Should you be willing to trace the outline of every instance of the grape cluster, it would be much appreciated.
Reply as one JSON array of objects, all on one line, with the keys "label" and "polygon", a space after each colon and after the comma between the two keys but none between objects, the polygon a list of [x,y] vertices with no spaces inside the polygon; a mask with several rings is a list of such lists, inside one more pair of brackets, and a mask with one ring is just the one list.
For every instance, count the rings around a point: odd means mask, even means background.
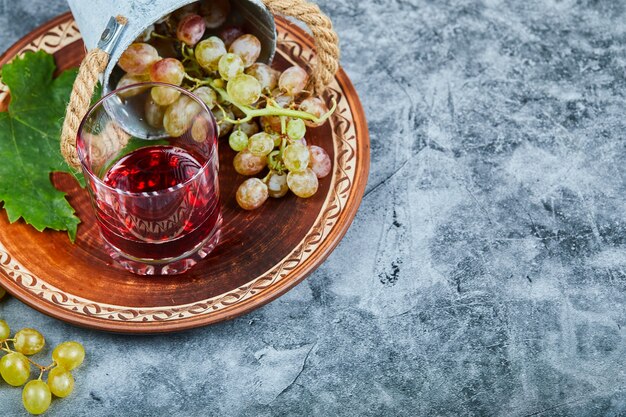
[{"label": "grape cluster", "polygon": [[[226,25],[230,11],[229,0],[196,2],[179,9],[147,29],[121,56],[118,65],[125,73],[117,85],[121,87],[145,81],[161,82],[183,87],[201,99],[213,113],[218,123],[220,137],[228,137],[229,146],[237,153],[234,159],[234,169],[243,176],[256,176],[261,174],[264,178],[249,178],[240,185],[236,193],[236,200],[242,209],[253,210],[262,205],[269,197],[278,198],[285,196],[290,189],[297,197],[307,198],[316,194],[320,180],[330,173],[332,164],[329,154],[322,148],[306,142],[307,127],[313,128],[324,124],[336,107],[334,99],[330,111],[322,98],[312,96],[307,89],[309,78],[308,72],[298,66],[293,66],[281,72],[264,63],[257,62],[263,49],[260,40],[239,26]],[[145,106],[145,121],[156,128],[163,127],[168,134],[175,137],[180,136],[191,127],[193,132],[194,117],[200,110],[194,102],[175,89],[164,87],[153,87]],[[129,90],[137,94],[140,90]]]},{"label": "grape cluster", "polygon": [[[27,357],[38,353],[45,347],[45,339],[39,331],[30,328],[26,328],[19,331],[11,338],[11,330],[6,321],[0,319],[0,351],[6,352],[0,359],[0,375],[7,384],[15,387],[24,386],[22,393],[22,401],[25,408],[29,413],[37,415],[44,413],[50,406],[53,395],[60,398],[67,397],[74,389],[74,379],[70,371],[76,368],[84,361],[85,351],[80,343],[71,341],[62,343],[55,348],[52,353],[52,364],[45,366],[40,365]],[[39,377],[29,381],[31,374],[31,365],[39,369]],[[48,373],[46,383],[42,378],[46,372]]]}]

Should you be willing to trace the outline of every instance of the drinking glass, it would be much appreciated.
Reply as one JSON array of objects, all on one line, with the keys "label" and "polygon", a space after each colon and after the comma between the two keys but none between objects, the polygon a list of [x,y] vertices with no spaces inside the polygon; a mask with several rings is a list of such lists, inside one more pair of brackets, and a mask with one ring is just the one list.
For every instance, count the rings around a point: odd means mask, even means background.
[{"label": "drinking glass", "polygon": [[[221,220],[218,177],[217,127],[211,112],[201,100],[182,88],[160,83],[141,83],[118,89],[105,96],[91,108],[81,123],[77,139],[77,150],[105,248],[114,260],[129,271],[143,275],[183,273],[212,251],[219,241]],[[154,102],[155,93],[160,102],[175,100],[172,105],[160,106]]]}]

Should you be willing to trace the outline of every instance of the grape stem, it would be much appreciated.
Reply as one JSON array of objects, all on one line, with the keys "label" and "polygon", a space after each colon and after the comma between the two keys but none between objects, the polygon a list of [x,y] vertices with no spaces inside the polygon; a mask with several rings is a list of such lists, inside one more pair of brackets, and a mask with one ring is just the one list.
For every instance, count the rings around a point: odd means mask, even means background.
[{"label": "grape stem", "polygon": [[282,108],[269,102],[267,107],[261,109],[257,109],[247,106],[238,104],[233,101],[225,90],[215,85],[214,81],[207,84],[216,91],[220,95],[222,99],[229,102],[234,105],[246,115],[243,119],[233,120],[227,120],[228,122],[236,124],[244,123],[249,121],[256,117],[273,116],[283,116],[302,119],[309,120],[316,124],[320,124],[326,121],[335,110],[337,105],[336,100],[332,97],[332,108],[325,114],[318,118],[312,114],[302,111]]}]

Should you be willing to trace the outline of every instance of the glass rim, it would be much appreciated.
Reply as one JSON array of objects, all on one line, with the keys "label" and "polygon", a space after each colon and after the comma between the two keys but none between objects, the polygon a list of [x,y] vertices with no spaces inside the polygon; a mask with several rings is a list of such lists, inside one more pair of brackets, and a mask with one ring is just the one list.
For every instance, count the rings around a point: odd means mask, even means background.
[{"label": "glass rim", "polygon": [[[127,196],[138,197],[154,197],[159,196],[166,192],[171,192],[179,190],[185,187],[200,177],[211,162],[217,149],[217,145],[219,133],[217,129],[217,125],[213,113],[203,101],[191,92],[179,86],[160,82],[147,81],[128,85],[114,90],[106,94],[96,101],[89,109],[81,121],[77,132],[76,143],[76,152],[82,167],[88,174],[90,178],[100,186],[113,192]],[[103,105],[106,100],[119,93],[130,89],[145,86],[151,85],[157,87],[163,87],[174,88],[192,99],[201,105],[202,109],[206,111],[213,126],[214,138],[213,145],[206,162],[201,167],[196,174],[183,182],[174,186],[161,190],[148,193],[142,192],[129,192],[118,189],[107,184],[95,174],[91,168],[86,164],[84,155],[78,145],[82,130],[87,120],[94,112],[98,108]]]}]

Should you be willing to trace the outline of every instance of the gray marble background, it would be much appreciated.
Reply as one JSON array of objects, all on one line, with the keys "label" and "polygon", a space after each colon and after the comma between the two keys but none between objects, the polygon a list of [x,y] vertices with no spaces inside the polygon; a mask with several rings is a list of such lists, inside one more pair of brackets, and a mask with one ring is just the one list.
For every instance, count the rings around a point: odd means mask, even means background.
[{"label": "gray marble background", "polygon": [[[31,325],[44,331],[51,345],[70,338],[82,341],[89,352],[86,364],[76,372],[77,388],[71,398],[54,401],[48,416],[290,416],[626,416],[626,185],[623,165],[626,161],[626,2],[610,0],[399,0],[321,1],[320,6],[332,17],[342,41],[342,63],[360,94],[371,127],[372,167],[367,192],[353,226],[335,252],[309,279],[280,299],[244,317],[204,329],[158,337],[128,337],[83,330],[49,318],[12,299],[0,302],[0,314],[18,328]],[[0,50],[4,49],[33,28],[67,9],[62,0],[2,0],[0,19]],[[0,383],[0,415],[23,416],[19,391]]]}]

